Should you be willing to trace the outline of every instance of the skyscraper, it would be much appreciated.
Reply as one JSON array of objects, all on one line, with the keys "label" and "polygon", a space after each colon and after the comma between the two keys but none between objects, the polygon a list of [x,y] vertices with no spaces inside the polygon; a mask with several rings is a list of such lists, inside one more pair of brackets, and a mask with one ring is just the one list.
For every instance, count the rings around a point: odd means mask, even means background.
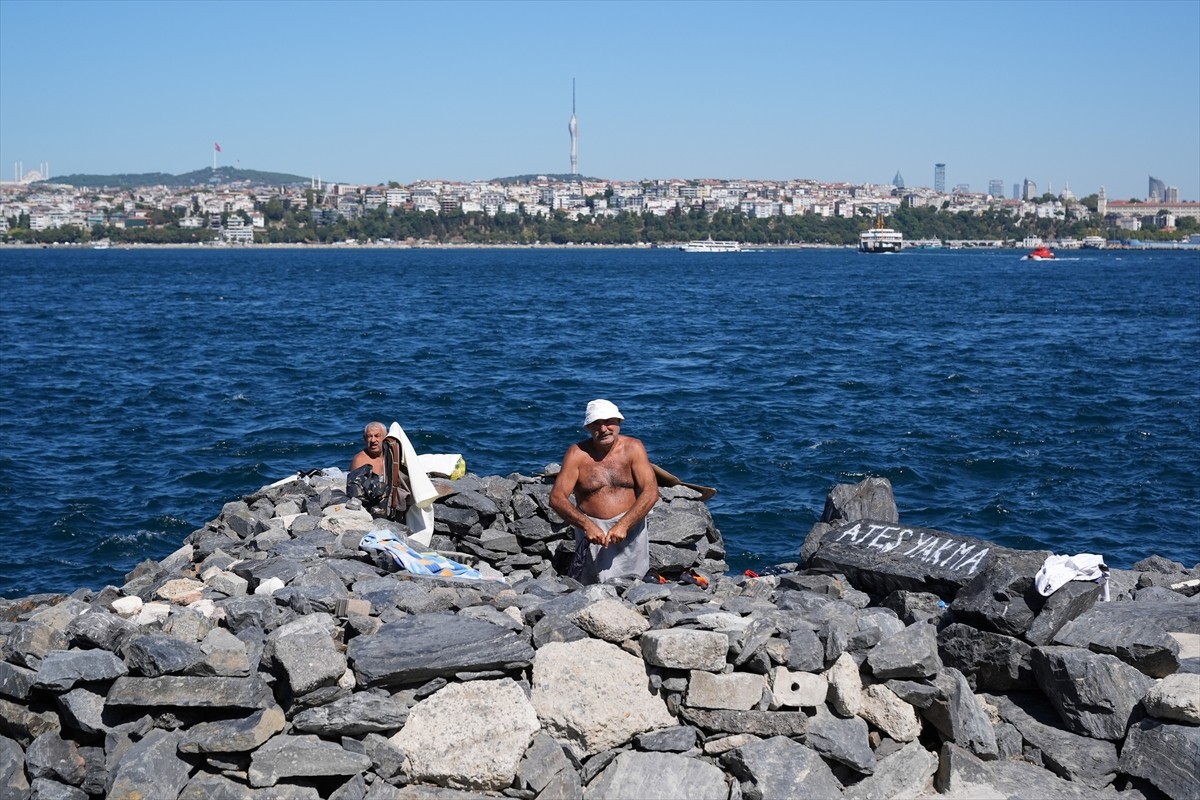
[{"label": "skyscraper", "polygon": [[934,180],[934,188],[937,193],[945,193],[945,163],[935,163]]},{"label": "skyscraper", "polygon": [[1031,200],[1037,198],[1037,187],[1035,182],[1027,178],[1023,181],[1022,196],[1022,200]]},{"label": "skyscraper", "polygon": [[1003,179],[991,179],[989,182],[988,194],[997,199],[1003,199]]},{"label": "skyscraper", "polygon": [[1148,199],[1152,201],[1162,201],[1165,197],[1165,182],[1153,176],[1149,176]]},{"label": "skyscraper", "polygon": [[575,111],[575,80],[573,77],[572,84],[572,114],[569,123],[569,131],[571,139],[571,173],[573,176],[578,175],[578,155],[577,151],[578,137],[578,126]]}]

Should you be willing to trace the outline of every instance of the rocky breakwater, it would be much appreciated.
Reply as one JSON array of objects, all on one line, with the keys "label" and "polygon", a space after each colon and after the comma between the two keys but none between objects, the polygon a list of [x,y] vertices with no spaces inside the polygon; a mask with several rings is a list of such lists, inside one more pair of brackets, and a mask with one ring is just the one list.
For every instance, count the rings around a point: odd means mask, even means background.
[{"label": "rocky breakwater", "polygon": [[560,575],[571,537],[547,504],[548,477],[467,478],[443,486],[435,547],[474,562],[495,581],[417,577],[356,545],[379,521],[347,504],[336,481],[323,477],[290,480],[231,504],[166,560],[141,564],[122,587],[0,602],[0,796],[20,798],[611,798],[752,798],[1033,797],[1191,798],[1200,795],[1200,601],[1192,595],[1199,572],[1156,558],[1110,575],[1111,602],[1097,602],[1101,586],[1074,582],[1043,599],[1031,579],[1047,554],[1009,550],[946,533],[900,526],[886,481],[835,487],[794,568],[761,577],[723,574],[723,544],[704,505],[685,487],[664,489],[652,517],[655,565],[667,576],[695,567],[713,575],[708,585],[634,582],[584,587]]}]

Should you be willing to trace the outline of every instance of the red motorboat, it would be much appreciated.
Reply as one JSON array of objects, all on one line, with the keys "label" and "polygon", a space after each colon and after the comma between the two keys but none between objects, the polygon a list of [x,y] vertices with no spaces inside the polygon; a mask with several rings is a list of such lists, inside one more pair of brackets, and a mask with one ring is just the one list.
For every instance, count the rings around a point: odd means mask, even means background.
[{"label": "red motorboat", "polygon": [[1037,247],[1023,258],[1023,260],[1053,260],[1057,257],[1047,246],[1043,245]]}]

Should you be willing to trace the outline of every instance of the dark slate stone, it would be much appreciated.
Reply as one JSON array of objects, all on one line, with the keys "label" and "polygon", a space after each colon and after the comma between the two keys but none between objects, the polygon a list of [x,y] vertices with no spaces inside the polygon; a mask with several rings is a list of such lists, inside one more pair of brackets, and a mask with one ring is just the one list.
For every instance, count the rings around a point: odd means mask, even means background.
[{"label": "dark slate stone", "polygon": [[1147,718],[1130,727],[1121,754],[1119,765],[1120,772],[1144,778],[1172,798],[1193,798],[1200,797],[1200,729],[1196,726],[1167,723]]},{"label": "dark slate stone", "polygon": [[682,546],[691,544],[705,537],[709,523],[698,513],[674,511],[660,506],[655,509],[652,523],[647,529],[651,543],[667,544],[673,546]]},{"label": "dark slate stone", "polygon": [[898,590],[889,594],[883,601],[884,606],[893,610],[905,624],[911,624],[917,621],[931,620],[940,625],[941,621],[949,614],[947,602],[932,592]]},{"label": "dark slate stone", "polygon": [[1035,676],[1042,693],[1051,700],[1067,728],[1073,732],[1094,738],[1115,741],[1122,740],[1140,701],[1152,685],[1152,680],[1112,655],[1098,654],[1072,647],[1049,646],[1034,648],[1032,661]]},{"label": "dark slate stone", "polygon": [[199,723],[188,729],[179,745],[180,753],[243,753],[252,751],[283,730],[286,722],[282,709],[276,705],[254,712],[247,717]]},{"label": "dark slate stone", "polygon": [[292,736],[282,735],[272,738],[253,753],[248,776],[251,787],[273,787],[279,780],[291,777],[325,777],[337,775],[352,775],[367,769],[372,762],[369,756],[348,751],[339,745],[324,741],[313,735]]},{"label": "dark slate stone", "polygon": [[527,641],[513,633],[486,622],[449,614],[437,613],[403,619],[386,624],[374,635],[357,637],[350,642],[347,654],[360,682],[368,686],[386,686],[416,683],[438,676],[451,676],[455,673],[507,668],[513,665],[528,665],[533,657],[533,649]]},{"label": "dark slate stone", "polygon": [[220,600],[215,604],[225,612],[225,625],[235,634],[246,628],[256,628],[268,631],[278,626],[281,621],[281,613],[273,598],[265,596],[242,596]]},{"label": "dark slate stone", "polygon": [[883,639],[871,649],[867,657],[867,662],[876,678],[883,680],[894,678],[928,678],[938,673],[943,666],[938,651],[938,641],[935,626],[925,622],[919,622],[908,626],[902,630]]},{"label": "dark slate stone", "polygon": [[906,526],[884,521],[862,520],[845,524],[826,533],[809,563],[811,569],[844,574],[854,587],[880,599],[897,590],[927,591],[951,598],[992,561],[1018,552],[981,540],[930,529]]},{"label": "dark slate stone", "polygon": [[587,798],[638,798],[642,800],[676,800],[683,797],[692,800],[727,800],[729,791],[722,771],[706,761],[669,753],[647,753],[626,751],[619,754],[588,786]]},{"label": "dark slate stone", "polygon": [[247,678],[164,676],[155,678],[127,677],[118,678],[107,695],[107,704],[111,706],[221,708],[267,708],[275,703],[270,687],[255,675]]},{"label": "dark slate stone", "polygon": [[1200,603],[1194,599],[1176,603],[1134,601],[1098,603],[1075,620],[1066,624],[1053,638],[1054,643],[1113,655],[1152,677],[1160,678],[1177,671],[1180,665],[1179,644],[1169,632],[1194,632],[1200,629]]},{"label": "dark slate stone", "polygon": [[33,621],[24,621],[14,625],[4,640],[0,642],[0,655],[7,661],[31,669],[38,669],[42,659],[50,652],[67,649],[68,641],[64,633],[39,622]]},{"label": "dark slate stone", "polygon": [[959,622],[945,627],[938,635],[938,650],[944,664],[955,668],[965,674],[976,691],[1007,691],[1036,689],[1031,660],[1032,648],[1025,642],[1017,638],[987,631],[981,631]]},{"label": "dark slate stone", "polygon": [[983,761],[968,751],[947,741],[940,750],[934,784],[938,792],[953,797],[988,797],[1039,800],[1094,800],[1101,795],[1088,786],[1064,780],[1048,770],[1026,763],[1010,761]]},{"label": "dark slate stone", "polygon": [[85,734],[107,733],[109,726],[104,720],[104,712],[105,696],[87,687],[80,687],[55,697],[61,711],[63,720],[66,725]]},{"label": "dark slate stone", "polygon": [[903,700],[918,709],[925,709],[930,707],[934,701],[947,701],[947,694],[943,689],[934,684],[916,681],[898,680],[889,680],[884,684]]},{"label": "dark slate stone", "polygon": [[743,781],[741,796],[747,800],[770,800],[774,798],[811,798],[815,800],[828,800],[842,797],[842,788],[830,769],[816,752],[784,736],[775,736],[748,744],[723,754],[721,760],[733,774]]},{"label": "dark slate stone", "polygon": [[37,681],[37,672],[5,661],[0,661],[0,694],[17,700],[27,700],[31,689]]},{"label": "dark slate stone", "polygon": [[285,585],[304,572],[305,566],[303,562],[295,559],[282,557],[270,557],[262,560],[243,560],[233,565],[230,570],[249,582],[249,588],[251,592],[262,582],[272,578],[279,578]]},{"label": "dark slate stone", "polygon": [[1045,645],[1051,643],[1054,636],[1065,625],[1090,609],[1096,602],[1102,591],[1102,587],[1094,582],[1078,581],[1069,581],[1047,598],[1041,610],[1025,634],[1025,639],[1034,645]]},{"label": "dark slate stone", "polygon": [[1011,636],[1023,636],[1042,608],[1045,600],[1034,585],[1034,577],[1050,553],[1045,551],[1010,551],[1004,555],[993,558],[955,597],[950,606],[956,620],[977,628]]},{"label": "dark slate stone", "polygon": [[1104,788],[1113,782],[1118,768],[1117,748],[1110,742],[1074,734],[1036,719],[1008,697],[988,697],[989,702],[997,707],[1000,718],[1017,729],[1024,740],[1040,751],[1043,765],[1062,777],[1098,790]]},{"label": "dark slate stone", "polygon": [[788,635],[789,647],[787,668],[793,671],[815,672],[821,670],[825,664],[825,651],[820,639],[814,631],[806,627],[798,627],[790,631]]},{"label": "dark slate stone", "polygon": [[37,737],[26,750],[26,769],[31,778],[48,778],[76,787],[83,782],[86,772],[86,764],[76,742],[63,739],[58,732],[49,732]]},{"label": "dark slate stone", "polygon": [[362,692],[358,692],[325,705],[305,710],[293,717],[292,725],[295,730],[328,738],[338,736],[360,736],[367,733],[395,732],[401,728],[407,718],[411,703],[404,700],[402,694],[389,697]]},{"label": "dark slate stone", "polygon": [[61,650],[47,654],[38,671],[36,685],[58,691],[70,690],[77,682],[111,680],[127,674],[128,670],[124,662],[107,650]]},{"label": "dark slate stone", "polygon": [[935,699],[921,712],[948,741],[968,749],[982,759],[989,760],[998,758],[998,750],[993,727],[987,713],[978,701],[962,672],[948,667],[934,678],[932,683],[939,688],[945,699]]},{"label": "dark slate stone", "polygon": [[640,734],[635,737],[635,742],[638,748],[645,751],[672,752],[682,753],[690,750],[696,746],[698,730],[690,726],[675,726]]},{"label": "dark slate stone", "polygon": [[570,761],[565,754],[562,747],[548,733],[538,732],[533,735],[531,742],[518,766],[517,773],[517,780],[520,785],[535,792],[542,792],[545,788],[558,773],[564,770],[574,771]]},{"label": "dark slate stone", "polygon": [[94,648],[117,652],[125,641],[141,630],[137,624],[118,615],[109,613],[85,613],[72,619],[65,631],[73,646],[83,648]]},{"label": "dark slate stone", "polygon": [[25,772],[25,756],[24,752],[19,744],[6,736],[0,734],[0,796],[17,800],[26,800],[30,794],[30,784]]},{"label": "dark slate stone", "polygon": [[131,745],[118,755],[111,767],[112,781],[107,796],[111,798],[176,798],[188,781],[190,766],[178,756],[178,746],[182,738],[182,733],[153,729],[141,739]]},{"label": "dark slate stone", "polygon": [[170,635],[151,633],[133,638],[125,646],[124,654],[129,667],[135,672],[147,677],[158,677],[163,675],[185,673],[205,659],[205,654],[197,644],[185,641]]},{"label": "dark slate stone", "polygon": [[710,733],[747,733],[763,737],[781,736],[802,737],[807,729],[808,717],[803,712],[763,711],[708,710],[682,706],[679,710],[679,716],[686,722]]},{"label": "dark slate stone", "polygon": [[816,707],[816,715],[809,720],[804,743],[826,758],[844,764],[859,774],[868,775],[873,773],[875,768],[875,757],[868,740],[868,727],[866,722],[858,717],[843,719],[833,715],[824,704]]}]

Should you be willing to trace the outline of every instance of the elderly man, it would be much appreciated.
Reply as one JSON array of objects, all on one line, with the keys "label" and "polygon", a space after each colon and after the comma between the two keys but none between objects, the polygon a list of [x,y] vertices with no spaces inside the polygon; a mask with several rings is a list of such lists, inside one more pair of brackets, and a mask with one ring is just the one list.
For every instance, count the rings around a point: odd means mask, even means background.
[{"label": "elderly man", "polygon": [[641,440],[621,434],[622,415],[616,405],[607,400],[597,399],[587,404],[584,424],[591,437],[572,445],[567,451],[550,497],[551,507],[575,527],[577,553],[588,547],[592,561],[581,575],[582,582],[590,583],[628,576],[641,577],[650,569],[646,517],[658,498],[657,480],[645,448]]},{"label": "elderly man", "polygon": [[372,421],[365,426],[363,432],[364,448],[354,456],[350,464],[350,472],[365,465],[370,465],[373,473],[383,476],[385,472],[385,465],[383,453],[383,443],[387,430],[383,423],[376,421]]}]

